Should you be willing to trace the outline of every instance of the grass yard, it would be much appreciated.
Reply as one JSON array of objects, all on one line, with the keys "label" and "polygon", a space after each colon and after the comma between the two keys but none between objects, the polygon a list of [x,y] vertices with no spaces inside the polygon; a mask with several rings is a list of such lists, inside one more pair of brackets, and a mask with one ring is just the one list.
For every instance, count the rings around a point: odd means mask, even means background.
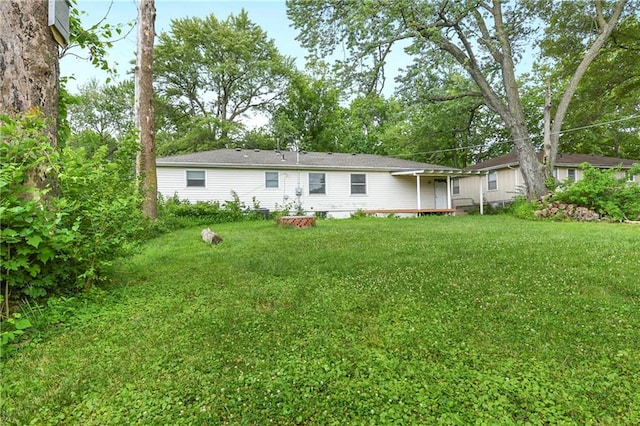
[{"label": "grass yard", "polygon": [[84,425],[161,424],[526,424],[640,424],[640,227],[631,225],[539,222],[522,221],[505,216],[392,219],[327,220],[310,229],[283,229],[270,222],[227,224],[213,227],[225,240],[220,246],[209,247],[200,240],[199,228],[179,231],[150,242],[139,255],[116,264],[112,283],[76,299],[55,301],[41,316],[58,325],[37,344],[19,351],[2,366],[2,424],[80,424]]}]

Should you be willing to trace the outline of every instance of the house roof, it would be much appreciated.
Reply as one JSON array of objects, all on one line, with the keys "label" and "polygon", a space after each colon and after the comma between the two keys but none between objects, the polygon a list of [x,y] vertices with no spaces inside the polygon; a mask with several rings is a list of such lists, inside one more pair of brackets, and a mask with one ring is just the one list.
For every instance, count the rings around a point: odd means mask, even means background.
[{"label": "house roof", "polygon": [[215,167],[236,168],[311,169],[336,170],[371,170],[395,172],[426,170],[449,172],[462,172],[459,169],[383,156],[368,154],[358,154],[310,152],[273,151],[269,150],[238,149],[221,149],[157,158],[156,162],[157,166],[174,167]]},{"label": "house roof", "polygon": [[[575,167],[583,163],[588,163],[595,167],[610,168],[620,166],[623,168],[630,168],[635,164],[640,162],[640,160],[623,159],[621,158],[581,154],[558,153],[556,159],[556,166]],[[489,170],[502,168],[519,165],[516,152],[512,151],[509,153],[468,167],[464,170]],[[541,161],[543,154],[539,152],[538,157]]]}]

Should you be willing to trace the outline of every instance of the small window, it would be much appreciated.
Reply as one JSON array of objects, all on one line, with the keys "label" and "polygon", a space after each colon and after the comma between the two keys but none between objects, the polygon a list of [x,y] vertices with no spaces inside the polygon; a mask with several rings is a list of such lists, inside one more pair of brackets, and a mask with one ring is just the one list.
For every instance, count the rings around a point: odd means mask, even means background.
[{"label": "small window", "polygon": [[567,172],[567,179],[574,182],[576,181],[576,169],[572,168],[569,168]]},{"label": "small window", "polygon": [[497,172],[493,171],[487,175],[487,183],[488,181],[487,189],[490,190],[497,190]]},{"label": "small window", "polygon": [[189,170],[186,172],[187,182],[187,187],[205,187],[205,171],[193,171]]},{"label": "small window", "polygon": [[268,188],[278,188],[279,186],[279,176],[278,172],[265,172],[265,187]]},{"label": "small window", "polygon": [[459,195],[460,193],[460,178],[453,178],[452,181],[452,194],[455,195]]},{"label": "small window", "polygon": [[367,194],[366,187],[366,174],[351,174],[351,195],[358,194]]},{"label": "small window", "polygon": [[326,194],[326,180],[325,173],[309,173],[309,194]]},{"label": "small window", "polygon": [[636,180],[636,175],[631,175],[633,174],[629,173],[627,175],[627,182],[635,182]]}]

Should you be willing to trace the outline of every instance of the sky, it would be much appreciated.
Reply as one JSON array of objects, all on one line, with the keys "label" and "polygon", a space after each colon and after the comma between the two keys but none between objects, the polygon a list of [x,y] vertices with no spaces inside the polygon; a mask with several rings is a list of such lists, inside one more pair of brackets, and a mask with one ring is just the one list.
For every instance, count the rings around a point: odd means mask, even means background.
[{"label": "sky", "polygon": [[[172,19],[191,17],[205,17],[213,13],[219,20],[224,20],[231,14],[238,15],[243,8],[247,11],[250,20],[260,26],[275,43],[281,54],[295,58],[297,67],[304,71],[306,51],[296,40],[297,30],[292,27],[287,17],[285,0],[155,0],[156,12],[155,30],[157,35],[169,31]],[[77,0],[77,8],[83,12],[80,17],[84,28],[88,28],[104,19],[112,25],[132,23],[137,19],[137,0]],[[93,77],[104,84],[110,76],[107,72],[96,69],[86,58],[75,56],[84,54],[78,48],[60,61],[62,77],[75,77],[67,83],[67,89],[72,93],[77,93],[77,89]],[[135,27],[124,39],[115,43],[108,56],[109,65],[118,69],[118,75],[110,79],[116,81],[133,77],[126,73],[132,68],[131,61],[135,61],[137,30]],[[385,88],[382,93],[386,96],[392,95],[394,87],[393,81],[398,69],[404,68],[411,63],[411,58],[400,48],[395,48],[387,59]],[[529,71],[533,55],[518,67],[522,67],[521,71]]]},{"label": "sky", "polygon": [[[281,54],[296,58],[297,67],[303,70],[306,52],[295,39],[297,32],[291,27],[286,14],[285,0],[185,0],[181,1],[167,0],[155,0],[156,18],[155,26],[156,34],[169,31],[172,19],[191,17],[203,18],[213,13],[219,19],[224,20],[231,14],[237,15],[244,7],[251,21],[259,25],[275,43]],[[77,7],[80,11],[86,11],[81,16],[82,25],[86,28],[105,18],[112,25],[133,22],[137,19],[137,2],[133,0],[78,0]],[[62,77],[74,75],[75,81],[69,81],[68,88],[73,94],[83,84],[93,77],[104,83],[109,76],[106,72],[95,69],[88,60],[72,55],[68,55],[60,61]],[[119,75],[111,80],[119,80],[127,78],[126,72],[131,68],[130,61],[135,60],[137,30],[134,28],[125,39],[117,42],[109,52],[108,61],[111,66],[117,65]],[[79,55],[83,53],[78,50],[73,52]]]}]

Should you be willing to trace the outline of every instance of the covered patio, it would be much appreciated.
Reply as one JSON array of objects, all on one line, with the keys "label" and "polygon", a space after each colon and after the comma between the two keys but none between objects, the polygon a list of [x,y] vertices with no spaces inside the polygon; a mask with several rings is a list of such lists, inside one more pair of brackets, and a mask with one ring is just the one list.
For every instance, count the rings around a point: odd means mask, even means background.
[{"label": "covered patio", "polygon": [[[457,169],[440,170],[432,169],[422,169],[424,170],[400,171],[391,173],[392,176],[414,176],[416,188],[416,205],[415,209],[403,209],[403,211],[386,212],[378,211],[375,213],[402,213],[429,214],[454,214],[458,211],[452,207],[452,179],[457,178],[462,178],[477,175],[485,175],[487,172],[477,170],[465,171]],[[423,201],[422,196],[422,187],[424,179],[430,179],[434,187],[436,199],[436,203],[435,207],[427,207]],[[479,179],[478,189],[480,214],[483,214],[484,195],[483,192],[483,179]]]}]

